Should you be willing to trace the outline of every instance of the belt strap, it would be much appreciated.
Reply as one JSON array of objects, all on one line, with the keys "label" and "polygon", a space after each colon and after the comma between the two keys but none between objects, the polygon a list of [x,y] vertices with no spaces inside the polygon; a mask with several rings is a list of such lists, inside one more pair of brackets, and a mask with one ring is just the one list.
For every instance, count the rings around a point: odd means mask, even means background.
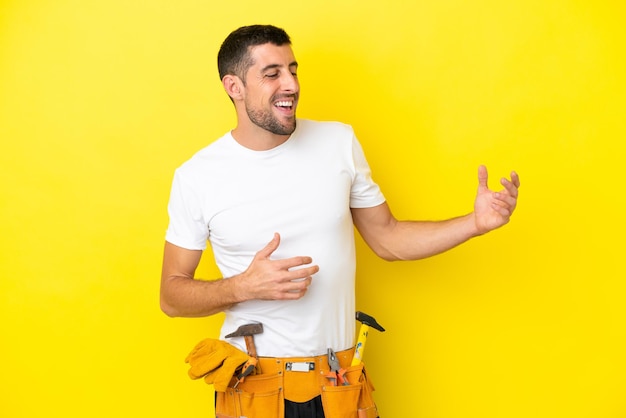
[{"label": "belt strap", "polygon": [[[288,357],[284,358],[272,357],[259,357],[259,362],[263,374],[275,374],[282,375],[284,380],[284,395],[285,399],[295,402],[305,402],[321,394],[321,387],[328,384],[328,380],[324,375],[330,371],[327,354],[313,357]],[[341,367],[346,368],[350,366],[354,353],[354,348],[335,353]]]}]

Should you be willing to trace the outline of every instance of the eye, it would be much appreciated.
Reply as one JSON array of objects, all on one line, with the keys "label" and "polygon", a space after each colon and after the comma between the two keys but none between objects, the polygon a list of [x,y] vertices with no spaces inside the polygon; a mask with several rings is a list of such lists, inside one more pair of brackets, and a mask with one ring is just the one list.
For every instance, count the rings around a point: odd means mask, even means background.
[{"label": "eye", "polygon": [[271,74],[266,74],[266,77],[270,78],[274,79],[272,78],[277,78],[279,74],[277,73],[269,73]]}]

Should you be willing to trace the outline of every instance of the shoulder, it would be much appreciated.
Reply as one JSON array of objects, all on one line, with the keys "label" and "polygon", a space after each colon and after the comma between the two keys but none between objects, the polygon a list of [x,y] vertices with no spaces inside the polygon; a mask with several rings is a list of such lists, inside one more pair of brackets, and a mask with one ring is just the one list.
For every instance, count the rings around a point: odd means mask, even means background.
[{"label": "shoulder", "polygon": [[213,161],[219,161],[222,155],[228,152],[228,148],[232,147],[231,141],[232,137],[230,133],[227,133],[213,142],[198,151],[175,170],[180,173],[192,173],[211,167]]},{"label": "shoulder", "polygon": [[351,125],[336,121],[318,121],[307,119],[298,119],[298,127],[302,132],[307,133],[317,134],[321,133],[330,134],[341,136],[347,135],[352,136],[354,135],[354,131]]},{"label": "shoulder", "polygon": [[314,120],[298,120],[298,126],[296,134],[298,141],[306,146],[324,150],[327,152],[337,152],[341,150],[348,152],[351,150],[356,139],[353,128],[349,125],[344,123],[332,121],[315,121]]}]

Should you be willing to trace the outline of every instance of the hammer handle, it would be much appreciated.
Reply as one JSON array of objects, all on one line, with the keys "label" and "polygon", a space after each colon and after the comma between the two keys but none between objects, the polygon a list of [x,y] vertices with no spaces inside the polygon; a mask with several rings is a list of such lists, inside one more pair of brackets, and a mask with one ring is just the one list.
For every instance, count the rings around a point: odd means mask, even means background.
[{"label": "hammer handle", "polygon": [[367,340],[368,333],[370,326],[366,325],[367,324],[362,324],[360,328],[359,334],[353,358],[351,364],[353,366],[360,364],[362,361],[365,344]]},{"label": "hammer handle", "polygon": [[[257,354],[253,336],[251,335],[246,335],[248,336],[244,336],[244,338],[246,345],[247,351],[250,357],[252,357],[256,359],[258,359],[258,355]],[[256,370],[258,374],[262,373],[261,369],[259,364],[257,362],[256,366]]]},{"label": "hammer handle", "polygon": [[253,336],[244,336],[246,346],[248,354],[252,357],[257,358],[257,354],[256,349],[253,338]]}]

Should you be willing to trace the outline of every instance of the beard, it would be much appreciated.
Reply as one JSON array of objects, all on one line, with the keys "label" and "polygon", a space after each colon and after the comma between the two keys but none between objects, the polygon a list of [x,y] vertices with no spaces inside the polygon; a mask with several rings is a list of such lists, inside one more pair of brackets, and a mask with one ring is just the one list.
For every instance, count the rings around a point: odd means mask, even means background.
[{"label": "beard", "polygon": [[246,106],[246,111],[250,120],[256,125],[276,135],[290,135],[295,131],[296,125],[296,120],[295,116],[282,124],[278,119],[270,110],[256,110],[247,105]]}]

